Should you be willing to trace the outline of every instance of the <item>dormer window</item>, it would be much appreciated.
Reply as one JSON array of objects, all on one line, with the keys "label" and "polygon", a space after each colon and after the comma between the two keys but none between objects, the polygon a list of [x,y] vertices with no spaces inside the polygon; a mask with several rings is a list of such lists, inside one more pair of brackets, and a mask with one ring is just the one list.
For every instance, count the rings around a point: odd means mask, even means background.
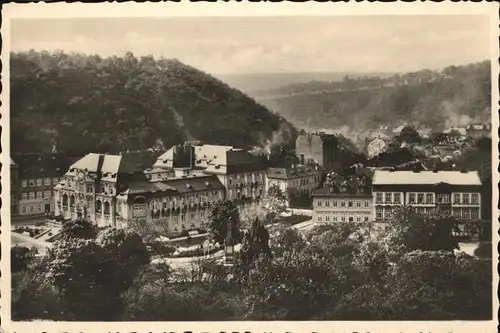
[{"label": "dormer window", "polygon": [[212,187],[212,184],[208,181],[206,181],[205,184],[207,187]]}]

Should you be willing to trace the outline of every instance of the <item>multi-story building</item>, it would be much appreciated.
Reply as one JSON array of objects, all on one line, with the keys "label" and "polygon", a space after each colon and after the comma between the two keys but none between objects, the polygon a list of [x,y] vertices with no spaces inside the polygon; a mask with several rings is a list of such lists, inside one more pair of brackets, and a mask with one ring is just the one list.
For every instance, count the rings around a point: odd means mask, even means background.
[{"label": "multi-story building", "polygon": [[298,135],[296,142],[296,150],[297,156],[306,161],[312,160],[324,168],[328,168],[332,166],[335,161],[337,154],[339,143],[335,135],[331,135],[321,132],[319,133]]},{"label": "multi-story building", "polygon": [[209,217],[211,208],[216,202],[224,199],[225,189],[216,176],[204,175],[193,175],[177,178],[160,181],[151,181],[147,183],[131,183],[127,189],[117,195],[117,210],[119,214],[118,225],[125,225],[135,220],[144,221],[156,227],[158,231],[170,236],[177,236],[186,231],[198,229],[204,229]]},{"label": "multi-story building", "polygon": [[[57,153],[36,153],[32,154],[19,154],[13,156],[13,161],[17,166],[17,177],[13,177],[11,187],[12,193],[11,201],[12,207],[17,206],[17,214],[22,215],[32,215],[43,214],[49,212],[54,212],[54,208],[53,188],[59,181],[74,160],[74,158],[69,157],[65,154]],[[18,188],[16,192],[14,188]]]},{"label": "multi-story building", "polygon": [[117,227],[117,221],[121,216],[121,212],[117,208],[117,195],[134,183],[147,183],[147,179],[143,171],[138,168],[136,164],[130,161],[126,156],[97,154],[91,153],[71,165],[58,184],[54,187],[55,193],[55,215],[68,219],[86,218],[99,226],[110,226]]},{"label": "multi-story building", "polygon": [[11,184],[10,196],[11,204],[10,202],[11,210],[11,216],[14,216],[19,214],[19,195],[20,191],[19,186],[19,177],[18,173],[19,169],[18,165],[11,159],[10,158],[10,162]]},{"label": "multi-story building", "polygon": [[482,137],[491,137],[491,124],[471,124],[466,127],[466,135],[469,137],[476,139]]},{"label": "multi-story building", "polygon": [[458,171],[391,171],[375,170],[372,186],[374,215],[376,220],[383,220],[389,217],[394,209],[399,206],[406,205],[414,206],[417,212],[424,214],[437,208],[457,218],[465,220],[478,220],[481,216],[481,181],[477,171],[462,172]]},{"label": "multi-story building", "polygon": [[318,167],[314,167],[301,165],[297,165],[290,168],[269,168],[267,171],[267,186],[268,190],[272,186],[276,186],[288,196],[291,194],[310,195],[317,189],[320,187],[322,176],[322,172]]},{"label": "multi-story building", "polygon": [[373,213],[372,196],[367,188],[352,189],[344,185],[338,187],[334,185],[329,186],[316,190],[313,194],[313,221],[320,223],[351,222],[366,222],[373,221]]}]

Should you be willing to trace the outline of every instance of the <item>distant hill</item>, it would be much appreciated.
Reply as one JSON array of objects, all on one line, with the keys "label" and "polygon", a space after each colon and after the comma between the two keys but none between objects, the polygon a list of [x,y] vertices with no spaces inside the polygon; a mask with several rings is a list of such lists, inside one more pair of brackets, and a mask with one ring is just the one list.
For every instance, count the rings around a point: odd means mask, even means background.
[{"label": "distant hill", "polygon": [[[461,66],[451,66],[439,71],[426,70],[401,75],[397,74],[387,77],[345,77],[341,80],[333,82],[318,81],[294,84],[284,87],[259,91],[252,95],[256,100],[290,120],[294,125],[307,128],[343,128],[343,133],[354,132],[384,124],[411,123],[418,126],[445,127],[456,125],[466,125],[473,121],[486,121],[490,119],[491,109],[491,85],[489,60],[483,62]],[[345,129],[350,127],[352,131]]]},{"label": "distant hill", "polygon": [[252,96],[259,96],[266,93],[269,90],[274,90],[291,85],[311,82],[312,81],[321,81],[323,82],[338,81],[342,80],[346,75],[354,78],[366,76],[371,76],[388,77],[394,75],[394,73],[359,73],[337,72],[311,72],[299,73],[267,73],[245,74],[212,74],[229,85],[238,89]]},{"label": "distant hill", "polygon": [[270,111],[246,95],[211,76],[176,60],[147,57],[136,58],[131,54],[121,57],[102,58],[98,56],[30,51],[26,53],[11,53],[11,153],[51,151],[54,144],[59,152],[85,153],[90,152],[116,152],[126,150],[140,150],[163,144],[166,148],[186,140],[198,140],[208,143],[233,145],[238,147],[247,148],[269,144],[294,144],[296,129],[282,117]]}]

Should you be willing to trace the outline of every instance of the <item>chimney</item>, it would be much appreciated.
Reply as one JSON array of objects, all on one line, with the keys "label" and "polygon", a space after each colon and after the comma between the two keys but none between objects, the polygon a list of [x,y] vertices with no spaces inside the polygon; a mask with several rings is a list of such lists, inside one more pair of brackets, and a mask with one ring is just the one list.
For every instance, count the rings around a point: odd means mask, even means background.
[{"label": "chimney", "polygon": [[196,163],[195,148],[194,146],[190,146],[189,148],[190,156],[189,155],[190,161],[190,169],[193,169],[195,167]]},{"label": "chimney", "polygon": [[300,161],[301,165],[304,165],[305,163],[305,159],[304,154],[301,154],[300,157]]}]

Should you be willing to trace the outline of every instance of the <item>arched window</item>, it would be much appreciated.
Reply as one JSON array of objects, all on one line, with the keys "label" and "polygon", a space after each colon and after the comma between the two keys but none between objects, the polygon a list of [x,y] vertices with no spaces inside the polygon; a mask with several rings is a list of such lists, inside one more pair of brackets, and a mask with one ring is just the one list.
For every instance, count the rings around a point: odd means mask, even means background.
[{"label": "arched window", "polygon": [[74,206],[75,204],[75,199],[74,195],[71,195],[70,198],[70,206]]},{"label": "arched window", "polygon": [[102,204],[100,200],[96,200],[96,212],[101,213],[102,211]]},{"label": "arched window", "polygon": [[109,215],[110,213],[110,203],[106,201],[104,204],[104,214]]},{"label": "arched window", "polygon": [[69,195],[65,194],[63,196],[63,206],[67,206],[68,204],[68,196]]}]

